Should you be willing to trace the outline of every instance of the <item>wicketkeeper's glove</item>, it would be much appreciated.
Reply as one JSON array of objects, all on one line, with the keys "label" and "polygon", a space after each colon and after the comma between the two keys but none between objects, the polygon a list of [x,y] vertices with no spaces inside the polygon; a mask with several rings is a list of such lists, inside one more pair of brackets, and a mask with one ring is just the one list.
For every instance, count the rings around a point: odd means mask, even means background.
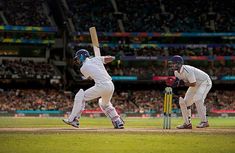
[{"label": "wicketkeeper's glove", "polygon": [[177,78],[169,77],[170,78],[166,79],[166,85],[171,87],[174,88],[182,86],[184,86],[184,82],[176,77]]}]

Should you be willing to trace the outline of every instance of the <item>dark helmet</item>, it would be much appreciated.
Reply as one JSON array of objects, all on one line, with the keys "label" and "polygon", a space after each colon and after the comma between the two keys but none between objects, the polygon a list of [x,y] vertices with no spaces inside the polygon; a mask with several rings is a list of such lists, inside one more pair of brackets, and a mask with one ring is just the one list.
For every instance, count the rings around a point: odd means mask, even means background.
[{"label": "dark helmet", "polygon": [[84,49],[81,49],[77,51],[76,52],[74,56],[74,60],[77,61],[82,62],[80,63],[84,62],[87,57],[90,57],[90,55],[88,51]]},{"label": "dark helmet", "polygon": [[168,62],[169,68],[174,71],[177,70],[179,71],[182,66],[184,63],[184,61],[182,57],[178,55],[176,55],[172,57]]}]

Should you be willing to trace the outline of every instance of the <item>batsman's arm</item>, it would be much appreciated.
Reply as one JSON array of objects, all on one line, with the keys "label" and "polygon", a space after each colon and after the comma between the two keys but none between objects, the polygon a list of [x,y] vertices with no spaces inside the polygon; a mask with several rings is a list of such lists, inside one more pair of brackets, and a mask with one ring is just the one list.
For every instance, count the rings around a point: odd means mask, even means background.
[{"label": "batsman's arm", "polygon": [[93,80],[90,76],[86,77],[85,76],[81,76],[82,79],[85,80]]},{"label": "batsman's arm", "polygon": [[111,62],[116,59],[115,58],[114,56],[113,56],[103,56],[104,60],[104,64],[106,64]]}]

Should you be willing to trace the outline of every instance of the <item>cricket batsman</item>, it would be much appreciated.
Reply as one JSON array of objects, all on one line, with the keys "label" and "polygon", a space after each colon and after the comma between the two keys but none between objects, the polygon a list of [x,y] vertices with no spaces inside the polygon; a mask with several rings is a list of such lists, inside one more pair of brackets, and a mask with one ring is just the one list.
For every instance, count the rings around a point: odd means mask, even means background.
[{"label": "cricket batsman", "polygon": [[189,87],[186,93],[184,98],[180,97],[179,98],[179,103],[182,114],[182,115],[184,122],[183,124],[176,127],[176,128],[181,129],[192,129],[191,118],[191,106],[194,102],[195,103],[198,114],[201,120],[201,122],[195,127],[200,128],[210,127],[206,116],[206,106],[204,105],[204,101],[208,93],[212,86],[212,82],[208,74],[199,69],[189,65],[184,65],[184,61],[182,57],[178,55],[176,55],[172,57],[168,63],[171,70],[173,70],[176,78],[176,80],[172,82],[167,82],[167,85],[179,86],[182,81],[183,81],[184,85]]},{"label": "cricket batsman", "polygon": [[100,98],[99,101],[99,105],[101,109],[111,120],[114,127],[114,128],[119,129],[123,129],[124,127],[124,123],[113,106],[110,101],[113,95],[114,89],[114,85],[110,76],[106,70],[104,66],[104,64],[106,64],[112,62],[115,58],[116,57],[108,56],[103,56],[91,57],[88,51],[84,49],[80,49],[75,53],[74,60],[75,63],[81,65],[80,71],[84,76],[87,79],[93,79],[95,83],[96,84],[92,87],[86,90],[80,89],[75,96],[73,108],[71,114],[68,118],[69,119],[63,119],[63,122],[77,128],[79,127],[79,120],[81,116],[82,112],[85,108],[85,102],[93,99]]}]

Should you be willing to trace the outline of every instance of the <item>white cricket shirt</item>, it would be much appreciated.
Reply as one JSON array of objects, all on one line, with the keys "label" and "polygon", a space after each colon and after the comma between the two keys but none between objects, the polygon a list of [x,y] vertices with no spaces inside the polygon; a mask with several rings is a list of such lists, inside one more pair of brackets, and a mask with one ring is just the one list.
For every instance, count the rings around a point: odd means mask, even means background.
[{"label": "white cricket shirt", "polygon": [[100,83],[110,81],[112,80],[111,76],[108,73],[104,66],[104,57],[100,56],[96,57],[90,58],[86,58],[86,59],[83,64],[81,68],[80,69],[81,73],[83,74],[85,78],[91,77],[95,82],[96,83]]},{"label": "white cricket shirt", "polygon": [[206,81],[206,83],[211,84],[211,81],[209,75],[203,71],[199,69],[189,65],[182,65],[181,69],[180,70],[180,74],[178,71],[174,71],[174,75],[179,79],[184,81],[185,82],[194,83],[195,81],[197,85],[202,83]]}]

